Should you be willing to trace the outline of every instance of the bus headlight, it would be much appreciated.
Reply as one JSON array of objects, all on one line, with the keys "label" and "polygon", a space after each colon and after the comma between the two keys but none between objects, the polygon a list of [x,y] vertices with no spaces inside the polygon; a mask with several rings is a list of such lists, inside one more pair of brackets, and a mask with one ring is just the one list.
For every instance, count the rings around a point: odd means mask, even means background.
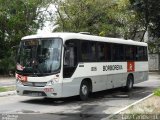
[{"label": "bus headlight", "polygon": [[58,82],[59,82],[59,74],[58,74],[53,77],[53,81]]},{"label": "bus headlight", "polygon": [[51,81],[48,81],[46,85],[48,86],[52,86],[54,84],[53,80],[49,80]]}]

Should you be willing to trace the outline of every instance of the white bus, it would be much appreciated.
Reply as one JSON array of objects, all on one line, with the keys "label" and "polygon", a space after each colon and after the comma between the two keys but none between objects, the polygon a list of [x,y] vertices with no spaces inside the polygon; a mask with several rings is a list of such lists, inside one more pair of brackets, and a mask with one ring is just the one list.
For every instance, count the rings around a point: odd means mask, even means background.
[{"label": "white bus", "polygon": [[17,94],[21,95],[32,96],[43,96],[49,98],[62,98],[66,97],[79,95],[82,100],[86,100],[90,93],[119,87],[122,87],[128,90],[132,89],[133,85],[137,83],[142,82],[148,79],[148,63],[147,44],[142,42],[138,42],[130,40],[125,40],[116,38],[102,37],[77,33],[52,33],[48,34],[34,35],[23,37],[20,44],[17,57],[16,72],[16,86]]}]

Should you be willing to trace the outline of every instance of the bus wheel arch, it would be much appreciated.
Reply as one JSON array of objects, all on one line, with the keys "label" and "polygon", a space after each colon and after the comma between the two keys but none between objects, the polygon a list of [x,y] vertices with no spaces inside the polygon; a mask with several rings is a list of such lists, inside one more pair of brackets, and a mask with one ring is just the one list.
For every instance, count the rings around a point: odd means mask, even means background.
[{"label": "bus wheel arch", "polygon": [[125,91],[129,92],[128,91],[132,90],[134,82],[134,77],[133,73],[129,73],[131,74],[128,74],[126,83],[125,90]]},{"label": "bus wheel arch", "polygon": [[84,101],[88,99],[89,95],[92,91],[92,82],[90,78],[85,78],[87,79],[83,79],[80,86],[80,90],[79,93],[80,99]]}]

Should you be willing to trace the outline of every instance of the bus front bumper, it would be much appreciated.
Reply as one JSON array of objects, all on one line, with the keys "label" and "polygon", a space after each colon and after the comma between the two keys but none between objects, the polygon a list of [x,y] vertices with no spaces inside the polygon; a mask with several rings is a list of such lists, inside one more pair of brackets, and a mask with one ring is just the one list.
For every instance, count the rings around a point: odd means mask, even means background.
[{"label": "bus front bumper", "polygon": [[17,83],[16,87],[16,91],[18,95],[26,96],[41,97],[56,98],[61,98],[62,96],[61,87],[62,87],[60,83],[58,85],[58,83],[54,85],[50,86],[39,87],[29,86],[25,86],[21,83]]}]

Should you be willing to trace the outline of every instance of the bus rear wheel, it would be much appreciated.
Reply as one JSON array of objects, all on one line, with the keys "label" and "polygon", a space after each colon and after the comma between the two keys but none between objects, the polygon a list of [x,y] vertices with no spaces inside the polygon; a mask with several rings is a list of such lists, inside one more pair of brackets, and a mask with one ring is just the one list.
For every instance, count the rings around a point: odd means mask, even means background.
[{"label": "bus rear wheel", "polygon": [[87,81],[82,81],[80,88],[80,94],[79,92],[80,98],[80,100],[84,101],[88,99],[89,95],[89,85]]},{"label": "bus rear wheel", "polygon": [[134,80],[132,75],[128,75],[127,80],[126,86],[125,87],[125,91],[127,91],[127,92],[133,89]]}]

